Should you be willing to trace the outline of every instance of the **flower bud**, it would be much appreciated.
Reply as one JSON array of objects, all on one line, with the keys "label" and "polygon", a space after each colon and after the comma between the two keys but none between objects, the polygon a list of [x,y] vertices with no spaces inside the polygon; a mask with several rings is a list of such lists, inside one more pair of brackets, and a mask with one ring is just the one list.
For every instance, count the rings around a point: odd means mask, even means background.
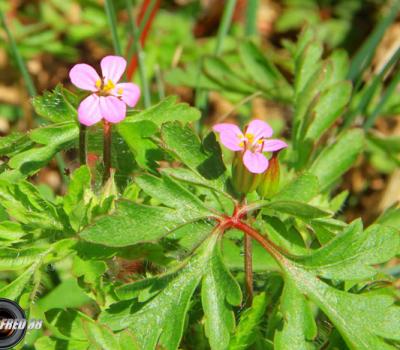
[{"label": "flower bud", "polygon": [[243,155],[236,151],[233,161],[232,166],[232,183],[234,188],[237,193],[244,194],[249,193],[255,190],[259,184],[260,179],[263,174],[256,174],[249,171],[243,163],[242,159]]},{"label": "flower bud", "polygon": [[261,177],[258,188],[257,187],[257,192],[261,197],[266,198],[271,198],[275,194],[276,194],[279,188],[280,174],[280,169],[279,164],[278,155],[276,152],[269,161],[269,165],[267,170],[261,175]]}]

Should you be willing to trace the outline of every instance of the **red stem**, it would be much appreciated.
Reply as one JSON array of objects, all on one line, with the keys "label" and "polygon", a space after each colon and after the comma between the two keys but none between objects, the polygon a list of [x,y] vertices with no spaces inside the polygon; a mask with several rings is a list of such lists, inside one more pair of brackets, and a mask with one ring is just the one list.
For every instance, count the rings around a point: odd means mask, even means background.
[{"label": "red stem", "polygon": [[248,307],[252,305],[253,299],[254,288],[253,287],[253,277],[252,254],[252,239],[250,235],[245,234],[244,237],[244,259],[245,281],[246,291],[247,297],[247,301],[246,303]]},{"label": "red stem", "polygon": [[[142,46],[143,47],[149,32],[154,19],[157,12],[160,6],[161,0],[157,0],[154,6],[151,11],[150,15],[147,22],[146,22],[140,37],[139,39]],[[129,63],[127,70],[127,80],[131,80],[136,70],[138,65],[138,61],[137,54],[135,54]],[[137,25],[140,26],[142,22],[147,9],[150,6],[151,0],[144,0],[140,9],[137,20]],[[127,51],[128,53],[133,42],[134,38],[130,38]]]},{"label": "red stem", "polygon": [[105,120],[103,120],[103,159],[104,167],[103,180],[103,184],[105,184],[110,177],[111,173],[111,147],[112,141],[111,137],[112,133],[112,124]]},{"label": "red stem", "polygon": [[241,221],[233,220],[231,222],[231,226],[236,228],[240,230],[246,234],[250,236],[260,243],[262,247],[276,259],[280,262],[284,262],[285,258],[280,254],[281,248],[267,238],[262,235],[257,231],[250,226]]}]

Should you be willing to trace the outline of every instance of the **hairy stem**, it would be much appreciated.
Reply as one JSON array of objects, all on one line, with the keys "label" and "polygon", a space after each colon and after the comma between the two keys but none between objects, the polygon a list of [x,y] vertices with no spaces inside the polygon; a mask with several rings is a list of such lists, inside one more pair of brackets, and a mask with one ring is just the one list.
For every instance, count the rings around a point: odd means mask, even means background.
[{"label": "hairy stem", "polygon": [[254,288],[253,290],[253,277],[252,254],[252,237],[246,234],[244,236],[244,262],[245,278],[245,282],[247,299],[246,303],[249,308],[252,305]]},{"label": "hairy stem", "polygon": [[267,238],[262,235],[256,230],[251,227],[245,223],[241,221],[232,221],[232,226],[240,230],[245,233],[245,234],[250,236],[260,243],[263,248],[273,257],[280,263],[283,263],[285,260],[284,256],[279,252],[280,248],[274,243]]},{"label": "hairy stem", "polygon": [[86,164],[86,134],[87,128],[85,125],[81,124],[80,123],[79,136],[79,161],[81,166]]},{"label": "hairy stem", "polygon": [[104,168],[103,179],[103,183],[104,185],[109,178],[110,178],[111,170],[111,148],[112,138],[111,134],[112,130],[112,126],[108,121],[104,120],[103,123],[103,158]]}]

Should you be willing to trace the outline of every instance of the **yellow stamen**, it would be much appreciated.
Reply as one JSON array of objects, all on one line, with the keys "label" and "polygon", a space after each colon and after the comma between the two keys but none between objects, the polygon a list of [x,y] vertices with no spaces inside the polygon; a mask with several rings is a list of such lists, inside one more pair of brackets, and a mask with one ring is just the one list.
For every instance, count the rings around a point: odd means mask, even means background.
[{"label": "yellow stamen", "polygon": [[121,88],[120,87],[117,91],[118,94],[121,95],[123,94],[123,89]]},{"label": "yellow stamen", "polygon": [[104,91],[108,91],[113,89],[115,88],[115,84],[109,79],[107,83],[107,84],[104,85],[103,89]]},{"label": "yellow stamen", "polygon": [[262,144],[263,142],[263,140],[261,139],[257,141],[258,144]]},{"label": "yellow stamen", "polygon": [[244,142],[243,141],[239,143],[239,147],[242,147],[243,149],[244,145]]},{"label": "yellow stamen", "polygon": [[253,143],[254,139],[254,135],[250,133],[246,133],[245,136],[249,143]]},{"label": "yellow stamen", "polygon": [[98,79],[95,84],[96,87],[99,88],[100,88],[102,83],[100,79]]}]

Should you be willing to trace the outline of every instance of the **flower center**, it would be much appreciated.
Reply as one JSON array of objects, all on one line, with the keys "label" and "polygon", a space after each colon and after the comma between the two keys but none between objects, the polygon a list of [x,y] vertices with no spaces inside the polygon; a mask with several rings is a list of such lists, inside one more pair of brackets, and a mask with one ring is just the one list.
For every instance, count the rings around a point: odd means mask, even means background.
[{"label": "flower center", "polygon": [[[101,96],[105,96],[110,95],[110,91],[114,89],[115,87],[115,85],[112,80],[108,79],[106,83],[104,79],[98,79],[95,84],[98,89],[99,89],[98,94]],[[123,90],[121,89],[120,89],[118,90]],[[119,94],[119,91],[118,92]]]},{"label": "flower center", "polygon": [[248,141],[248,143],[253,144],[254,140],[254,134],[248,133],[247,134],[246,132],[245,137]]},{"label": "flower center", "polygon": [[243,136],[244,135],[237,135],[237,136],[239,140],[239,147],[250,150],[253,152],[261,152],[264,139],[262,138],[258,140],[255,143],[254,134],[248,133],[247,133]]}]

